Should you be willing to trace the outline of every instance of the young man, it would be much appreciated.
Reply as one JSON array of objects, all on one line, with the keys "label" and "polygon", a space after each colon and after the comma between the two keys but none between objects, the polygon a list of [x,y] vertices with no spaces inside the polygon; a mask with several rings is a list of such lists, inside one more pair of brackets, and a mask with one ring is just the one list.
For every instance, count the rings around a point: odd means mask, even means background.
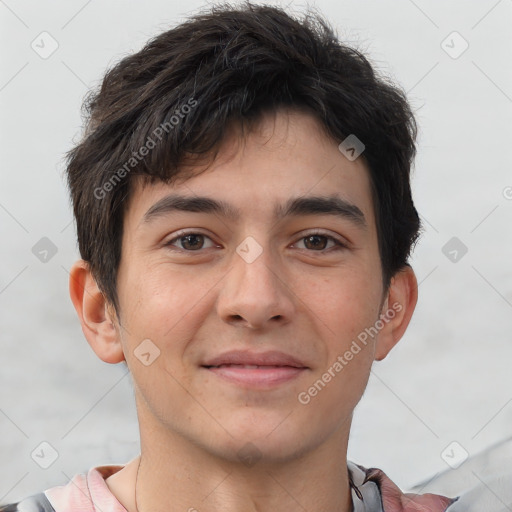
[{"label": "young man", "polygon": [[415,148],[415,120],[401,90],[377,77],[364,55],[340,43],[323,19],[311,16],[300,22],[276,7],[218,7],[158,36],[139,52],[124,59],[106,75],[100,90],[88,103],[90,117],[83,141],[69,153],[68,174],[82,259],[71,268],[70,293],[87,340],[100,359],[113,364],[125,361],[133,377],[141,441],[141,455],[125,465],[95,467],[66,484],[4,508],[11,510],[148,512],[280,511],[285,510],[372,512],[470,510],[465,501],[432,495],[404,495],[380,470],[363,468],[345,460],[352,414],[364,391],[373,361],[383,359],[404,334],[417,302],[417,281],[407,261],[421,225],[411,197],[409,175]]}]

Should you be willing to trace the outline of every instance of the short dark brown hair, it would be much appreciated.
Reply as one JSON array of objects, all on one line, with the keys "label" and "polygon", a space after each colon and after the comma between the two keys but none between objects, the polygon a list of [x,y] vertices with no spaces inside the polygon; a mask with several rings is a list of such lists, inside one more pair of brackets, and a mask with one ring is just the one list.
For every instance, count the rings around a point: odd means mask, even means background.
[{"label": "short dark brown hair", "polygon": [[107,72],[98,91],[91,93],[85,102],[86,128],[83,140],[67,154],[67,175],[76,221],[80,255],[88,263],[101,291],[119,314],[116,281],[121,252],[124,214],[136,175],[146,182],[162,181],[169,184],[178,178],[184,180],[183,164],[189,156],[215,154],[233,123],[243,126],[258,120],[264,112],[290,107],[310,111],[334,140],[341,142],[352,133],[366,146],[363,155],[370,173],[384,288],[388,288],[392,276],[405,266],[420,229],[420,221],[411,197],[410,170],[415,153],[416,125],[413,114],[402,89],[377,74],[365,56],[359,51],[340,42],[329,24],[318,13],[307,12],[300,20],[279,8],[248,3],[241,6],[218,5],[157,36],[136,53],[125,58]]}]

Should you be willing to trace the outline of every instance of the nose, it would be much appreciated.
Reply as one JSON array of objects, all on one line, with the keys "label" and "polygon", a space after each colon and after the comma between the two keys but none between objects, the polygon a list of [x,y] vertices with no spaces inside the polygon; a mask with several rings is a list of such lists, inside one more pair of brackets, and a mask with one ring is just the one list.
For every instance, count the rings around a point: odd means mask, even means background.
[{"label": "nose", "polygon": [[290,283],[286,283],[288,274],[277,256],[272,254],[268,248],[262,247],[262,253],[253,261],[244,258],[237,253],[233,253],[233,265],[223,281],[223,287],[219,294],[217,305],[219,315],[224,321],[233,325],[241,325],[253,329],[264,329],[273,325],[289,323],[295,311],[294,296]]}]

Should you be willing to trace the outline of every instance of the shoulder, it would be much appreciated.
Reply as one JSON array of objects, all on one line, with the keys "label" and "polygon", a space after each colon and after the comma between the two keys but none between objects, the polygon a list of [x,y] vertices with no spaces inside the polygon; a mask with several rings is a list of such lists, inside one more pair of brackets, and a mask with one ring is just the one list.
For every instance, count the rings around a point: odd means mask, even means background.
[{"label": "shoulder", "polygon": [[44,492],[42,492],[37,494],[30,496],[18,502],[10,504],[4,505],[0,505],[0,512],[56,512],[49,501]]},{"label": "shoulder", "polygon": [[349,462],[348,466],[351,479],[352,495],[355,512],[448,512],[451,504],[455,503],[456,499],[434,494],[417,494],[403,493],[400,489],[382,470],[375,468],[366,468]]},{"label": "shoulder", "polygon": [[[349,462],[348,466],[351,479],[352,493],[355,512],[498,512],[507,512],[512,510],[512,473],[505,473],[480,479],[480,483],[471,487],[464,492],[448,497],[437,494],[423,494],[403,493],[397,485],[382,471],[376,468],[366,468]],[[376,494],[379,499],[377,504]]]},{"label": "shoulder", "polygon": [[455,503],[447,509],[447,512],[479,512],[483,511],[490,512],[507,512],[512,510],[512,473],[510,473],[480,478],[480,483],[463,492]]},{"label": "shoulder", "polygon": [[67,484],[50,488],[42,492],[35,494],[15,503],[0,505],[0,512],[65,512],[71,510],[75,510],[95,512],[99,510],[108,510],[112,512],[127,512],[111,492],[104,480],[121,469],[124,465],[110,465],[91,468],[87,472],[76,474]]}]

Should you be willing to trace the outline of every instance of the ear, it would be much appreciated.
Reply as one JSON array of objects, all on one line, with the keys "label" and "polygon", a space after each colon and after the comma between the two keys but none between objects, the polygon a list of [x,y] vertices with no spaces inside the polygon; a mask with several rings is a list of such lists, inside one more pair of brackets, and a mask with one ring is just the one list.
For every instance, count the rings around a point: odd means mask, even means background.
[{"label": "ear", "polygon": [[115,314],[112,306],[106,301],[104,296],[99,289],[87,263],[83,260],[79,260],[73,264],[70,271],[69,288],[70,296],[79,318],[84,335],[97,356],[105,362],[114,364],[125,360]]},{"label": "ear", "polygon": [[418,285],[413,269],[408,264],[395,274],[391,280],[388,292],[381,311],[380,317],[384,323],[384,326],[379,333],[376,344],[375,359],[379,361],[385,358],[390,351],[398,342],[406,331],[413,313],[416,306],[418,295]]}]

